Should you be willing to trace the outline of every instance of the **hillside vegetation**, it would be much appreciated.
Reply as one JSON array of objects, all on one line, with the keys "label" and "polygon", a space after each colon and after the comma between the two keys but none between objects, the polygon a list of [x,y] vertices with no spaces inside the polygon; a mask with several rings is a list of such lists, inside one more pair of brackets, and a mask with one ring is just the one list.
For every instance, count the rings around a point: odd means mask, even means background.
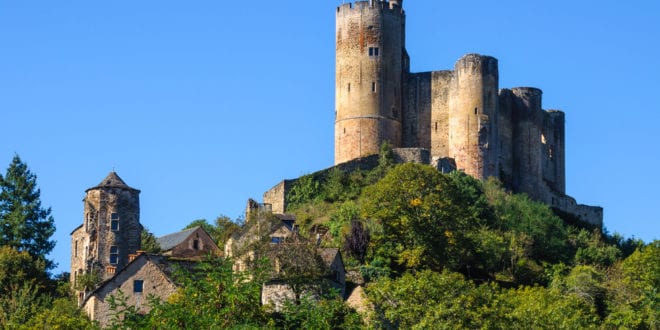
[{"label": "hillside vegetation", "polygon": [[[383,328],[388,329],[660,329],[660,240],[648,243],[605,233],[600,229],[559,219],[547,206],[503,190],[495,180],[481,182],[459,172],[443,174],[428,166],[416,164],[395,165],[386,146],[381,153],[379,165],[371,171],[344,172],[332,170],[304,176],[296,182],[287,197],[288,212],[296,214],[301,240],[316,244],[316,234],[322,234],[320,245],[341,248],[353,287],[362,286],[365,294],[359,315],[332,290],[314,297],[302,295],[298,301],[290,302],[279,313],[260,305],[261,284],[272,275],[271,262],[258,258],[247,272],[233,272],[231,259],[213,258],[199,263],[193,271],[180,271],[174,278],[181,289],[166,301],[147,299],[153,310],[145,315],[127,303],[122,294],[112,298],[113,314],[110,323],[113,328],[150,329],[280,328],[335,329]],[[8,329],[92,329],[96,327],[77,307],[68,285],[68,274],[62,274],[57,281],[47,278],[48,262],[27,248],[5,244],[0,249],[0,327]],[[239,226],[221,216],[213,225],[199,219],[191,225],[202,225],[221,244],[235,231],[247,232],[254,221]],[[304,272],[296,271],[293,275],[305,277]]]}]

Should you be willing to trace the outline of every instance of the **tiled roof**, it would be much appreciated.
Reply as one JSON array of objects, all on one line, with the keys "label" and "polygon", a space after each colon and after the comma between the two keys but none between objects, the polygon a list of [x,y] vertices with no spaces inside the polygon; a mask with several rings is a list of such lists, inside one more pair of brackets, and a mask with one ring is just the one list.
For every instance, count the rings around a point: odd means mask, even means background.
[{"label": "tiled roof", "polygon": [[178,232],[177,232],[160,237],[156,239],[157,242],[160,246],[162,251],[166,251],[171,249],[183,242],[187,238],[192,234],[192,232],[199,228],[201,228],[199,226]]},{"label": "tiled roof", "polygon": [[107,188],[121,188],[131,190],[140,191],[129,186],[120,178],[116,172],[111,171],[97,186],[87,189],[87,191],[92,189]]}]

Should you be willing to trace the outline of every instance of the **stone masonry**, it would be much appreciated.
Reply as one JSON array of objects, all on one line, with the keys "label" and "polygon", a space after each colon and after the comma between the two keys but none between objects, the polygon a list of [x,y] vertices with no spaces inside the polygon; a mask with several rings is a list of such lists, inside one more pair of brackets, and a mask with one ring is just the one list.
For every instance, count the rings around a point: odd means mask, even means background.
[{"label": "stone masonry", "polygon": [[115,172],[111,172],[99,185],[86,190],[86,195],[83,200],[84,206],[84,216],[83,223],[71,233],[72,240],[71,267],[71,282],[75,283],[79,275],[96,272],[104,279],[112,277],[116,271],[124,267],[129,261],[129,255],[137,252],[141,246],[141,235],[142,227],[139,221],[139,190],[129,187]]},{"label": "stone masonry", "polygon": [[565,160],[564,113],[557,110],[543,110],[541,100],[542,90],[530,87],[499,89],[498,59],[477,54],[468,54],[459,59],[452,70],[415,73],[409,71],[410,59],[405,47],[405,13],[401,1],[385,1],[372,0],[341,4],[336,10],[336,82],[335,165],[377,153],[381,144],[386,140],[395,148],[421,148],[429,150],[432,159],[453,159],[457,169],[481,180],[493,176],[501,180],[506,188],[516,193],[524,193],[565,213],[577,215],[581,220],[594,224],[602,225],[602,208],[579,205],[565,193]]}]

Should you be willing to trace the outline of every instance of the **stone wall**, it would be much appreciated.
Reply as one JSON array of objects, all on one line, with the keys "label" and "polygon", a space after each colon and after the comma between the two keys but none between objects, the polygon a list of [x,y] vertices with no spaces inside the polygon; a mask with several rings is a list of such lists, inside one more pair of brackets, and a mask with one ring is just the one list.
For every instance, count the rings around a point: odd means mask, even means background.
[{"label": "stone wall", "polygon": [[[141,247],[141,233],[142,227],[139,222],[139,190],[110,187],[98,187],[88,190],[84,202],[85,226],[89,239],[87,258],[87,264],[97,269],[104,279],[110,277],[115,273],[107,272],[108,268],[120,269],[128,263],[128,254],[134,254]],[[110,256],[112,248],[117,246],[117,264],[111,264]],[[117,228],[112,228],[112,213],[116,214]]]},{"label": "stone wall", "polygon": [[77,279],[80,275],[84,274],[87,269],[86,264],[87,257],[86,257],[88,243],[87,237],[83,224],[77,228],[71,233],[71,252],[70,275],[70,282],[75,285]]},{"label": "stone wall", "polygon": [[404,35],[405,15],[402,9],[387,2],[375,1],[358,1],[353,4],[349,3],[338,6],[336,16],[336,96],[335,129],[335,164],[377,153],[383,141],[388,141],[396,147],[401,145],[401,127],[403,107],[402,101],[404,62]]},{"label": "stone wall", "polygon": [[[92,320],[99,321],[102,328],[106,326],[110,316],[110,308],[108,300],[111,295],[117,296],[119,288],[127,298],[127,304],[130,306],[136,306],[139,313],[147,313],[150,309],[147,303],[147,296],[152,295],[164,301],[172,294],[176,291],[176,287],[169,278],[163,271],[163,265],[166,261],[165,257],[141,255],[134,260],[128,267],[114,277],[108,282],[104,284],[89,297],[84,301],[83,310],[89,315]],[[134,285],[136,280],[142,280],[142,293],[134,292]]]},{"label": "stone wall", "polygon": [[279,183],[267,191],[263,195],[263,204],[270,204],[271,206],[272,213],[278,213],[283,214],[286,210],[286,200],[285,198],[286,194],[290,189],[292,185],[297,180],[284,180]]}]

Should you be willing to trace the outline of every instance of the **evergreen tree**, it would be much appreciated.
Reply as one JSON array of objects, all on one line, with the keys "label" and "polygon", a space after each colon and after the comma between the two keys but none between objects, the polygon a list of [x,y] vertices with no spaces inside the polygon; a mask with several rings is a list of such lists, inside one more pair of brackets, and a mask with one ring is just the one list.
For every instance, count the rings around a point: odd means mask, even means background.
[{"label": "evergreen tree", "polygon": [[[36,177],[21,160],[19,156],[15,155],[4,177],[0,174],[0,245],[13,247],[20,251],[25,251],[34,257],[46,260],[46,255],[54,248],[55,242],[51,238],[55,231],[54,221],[51,215],[51,208],[42,208],[40,198],[40,189],[37,188]],[[54,264],[48,262],[50,269]]]}]

